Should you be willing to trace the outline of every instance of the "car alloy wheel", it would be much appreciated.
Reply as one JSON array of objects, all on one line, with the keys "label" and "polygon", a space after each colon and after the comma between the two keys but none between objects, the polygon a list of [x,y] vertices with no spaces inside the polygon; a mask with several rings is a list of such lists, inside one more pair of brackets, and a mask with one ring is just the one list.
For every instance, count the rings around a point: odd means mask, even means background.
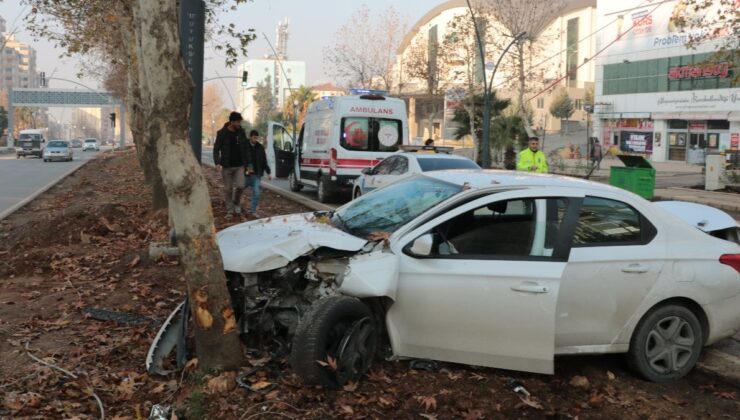
[{"label": "car alloy wheel", "polygon": [[683,377],[693,368],[697,361],[703,344],[703,335],[701,325],[695,315],[686,307],[674,305],[667,305],[656,309],[650,312],[639,322],[631,343],[628,358],[631,367],[647,379],[656,382],[668,381]]},{"label": "car alloy wheel", "polygon": [[338,388],[350,381],[357,381],[367,372],[374,359],[377,345],[377,334],[374,319],[369,307],[358,299],[346,296],[332,296],[316,302],[308,313],[301,319],[293,339],[290,361],[292,368],[306,383]]}]

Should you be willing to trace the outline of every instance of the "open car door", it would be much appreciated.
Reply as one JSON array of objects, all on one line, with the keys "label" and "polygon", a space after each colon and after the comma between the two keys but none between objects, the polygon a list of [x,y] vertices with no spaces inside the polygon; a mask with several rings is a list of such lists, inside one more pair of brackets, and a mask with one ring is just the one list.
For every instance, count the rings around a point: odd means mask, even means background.
[{"label": "open car door", "polygon": [[295,144],[293,138],[284,126],[275,122],[268,122],[268,130],[265,148],[269,165],[273,172],[273,176],[280,178],[286,178],[293,169],[295,157]]}]

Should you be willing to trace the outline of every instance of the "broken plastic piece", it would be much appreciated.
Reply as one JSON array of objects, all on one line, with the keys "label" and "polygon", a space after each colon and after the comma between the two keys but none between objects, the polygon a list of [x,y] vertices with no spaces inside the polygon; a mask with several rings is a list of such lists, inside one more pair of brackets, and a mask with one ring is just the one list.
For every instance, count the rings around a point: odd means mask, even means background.
[{"label": "broken plastic piece", "polygon": [[432,360],[426,359],[415,359],[410,362],[409,365],[410,368],[416,370],[424,370],[430,372],[435,372],[438,370],[438,366],[436,362]]},{"label": "broken plastic piece", "polygon": [[170,418],[171,406],[162,404],[154,404],[152,408],[148,417],[148,420],[169,420]]},{"label": "broken plastic piece", "polygon": [[165,358],[177,347],[177,367],[181,368],[187,358],[187,354],[185,344],[185,340],[187,333],[187,316],[189,312],[188,298],[169,315],[155,337],[147,354],[145,365],[147,370],[151,374],[155,374],[166,375],[172,372],[163,368],[163,363]]}]

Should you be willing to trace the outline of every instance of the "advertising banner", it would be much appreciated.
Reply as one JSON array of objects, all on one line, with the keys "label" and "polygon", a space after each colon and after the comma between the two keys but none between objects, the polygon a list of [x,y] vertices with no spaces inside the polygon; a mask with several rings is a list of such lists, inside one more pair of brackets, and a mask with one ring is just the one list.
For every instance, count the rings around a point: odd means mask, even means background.
[{"label": "advertising banner", "polygon": [[653,132],[648,132],[622,131],[620,137],[620,148],[623,152],[640,153],[652,153],[653,147]]}]

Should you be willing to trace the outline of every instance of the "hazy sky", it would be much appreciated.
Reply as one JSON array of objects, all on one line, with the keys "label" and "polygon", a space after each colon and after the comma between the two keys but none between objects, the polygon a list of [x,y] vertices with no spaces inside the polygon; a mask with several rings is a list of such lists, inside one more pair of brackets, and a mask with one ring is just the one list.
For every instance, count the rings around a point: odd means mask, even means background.
[{"label": "hazy sky", "polygon": [[[432,8],[444,2],[444,0],[376,0],[372,2],[337,0],[257,0],[240,6],[237,11],[231,12],[223,19],[227,22],[234,22],[240,28],[254,28],[258,38],[250,44],[248,58],[261,58],[269,52],[269,47],[262,34],[267,35],[271,43],[275,43],[276,28],[278,21],[286,17],[290,20],[288,48],[289,59],[302,60],[307,63],[307,85],[330,80],[324,73],[322,55],[324,47],[332,45],[336,31],[363,3],[367,4],[371,11],[380,13],[392,5],[396,9],[409,27]],[[40,71],[45,71],[48,77],[54,72],[55,77],[75,79],[79,64],[74,60],[60,60],[59,50],[44,40],[35,41],[27,31],[23,30],[22,17],[28,13],[29,7],[21,5],[20,0],[1,0],[0,5],[0,15],[7,20],[8,31],[12,29],[14,20],[20,29],[15,36],[21,41],[31,43],[37,51],[37,66]],[[234,74],[237,70],[226,68],[223,64],[223,58],[213,47],[212,43],[206,46],[205,57],[205,78]],[[51,87],[66,88],[73,88],[74,85],[60,81],[50,81]],[[83,83],[93,88],[98,88],[98,81],[86,78]],[[228,86],[236,89],[237,81],[224,80]]]}]

